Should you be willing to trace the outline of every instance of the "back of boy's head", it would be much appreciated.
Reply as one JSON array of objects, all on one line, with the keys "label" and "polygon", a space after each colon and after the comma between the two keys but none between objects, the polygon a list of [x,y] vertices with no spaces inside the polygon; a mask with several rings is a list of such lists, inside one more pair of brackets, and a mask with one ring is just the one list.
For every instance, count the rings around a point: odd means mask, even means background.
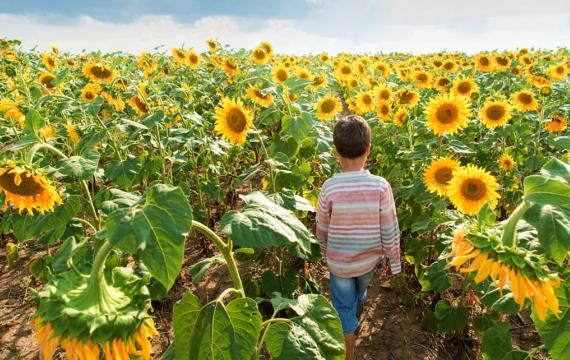
[{"label": "back of boy's head", "polygon": [[371,131],[369,125],[362,117],[355,115],[348,115],[335,123],[333,131],[333,141],[336,149],[340,156],[351,159],[357,158],[364,155],[371,141]]}]

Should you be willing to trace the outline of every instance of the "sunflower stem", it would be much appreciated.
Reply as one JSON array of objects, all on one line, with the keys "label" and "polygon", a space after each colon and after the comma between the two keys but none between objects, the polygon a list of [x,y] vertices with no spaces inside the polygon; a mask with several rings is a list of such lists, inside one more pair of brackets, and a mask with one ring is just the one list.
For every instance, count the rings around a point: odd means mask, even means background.
[{"label": "sunflower stem", "polygon": [[[268,163],[269,167],[271,182],[271,188],[272,192],[276,191],[275,179],[273,169],[272,163]],[[265,155],[265,163],[270,158],[269,154],[267,150],[263,141],[263,139],[260,132],[257,133],[260,143]]]},{"label": "sunflower stem", "polygon": [[208,237],[215,245],[221,253],[225,260],[233,282],[235,290],[239,293],[240,297],[244,297],[245,295],[242,282],[241,280],[233,254],[231,242],[226,243],[216,234],[209,228],[205,225],[197,221],[193,220],[192,223],[192,228],[195,229]]},{"label": "sunflower stem", "polygon": [[531,204],[524,200],[513,212],[509,217],[506,222],[504,228],[502,236],[502,242],[504,246],[510,248],[516,245],[515,233],[516,229],[516,225],[528,209],[530,208]]}]

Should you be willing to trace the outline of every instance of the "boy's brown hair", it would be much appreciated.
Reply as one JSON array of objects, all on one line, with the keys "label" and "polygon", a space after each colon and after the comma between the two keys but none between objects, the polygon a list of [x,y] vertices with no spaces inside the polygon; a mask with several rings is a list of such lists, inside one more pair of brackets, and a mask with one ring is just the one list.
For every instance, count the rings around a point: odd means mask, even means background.
[{"label": "boy's brown hair", "polygon": [[349,115],[344,117],[334,125],[333,134],[333,139],[334,145],[338,153],[343,157],[353,159],[364,155],[371,141],[371,131],[369,125],[362,117],[355,115]]}]

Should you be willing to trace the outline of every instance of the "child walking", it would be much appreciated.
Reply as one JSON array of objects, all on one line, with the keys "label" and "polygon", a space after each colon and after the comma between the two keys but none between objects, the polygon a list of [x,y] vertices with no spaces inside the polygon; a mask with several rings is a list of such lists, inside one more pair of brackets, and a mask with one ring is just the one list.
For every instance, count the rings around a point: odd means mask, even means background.
[{"label": "child walking", "polygon": [[397,216],[391,186],[384,178],[373,175],[363,167],[370,152],[371,131],[366,121],[359,116],[349,115],[338,121],[334,126],[333,139],[337,157],[342,171],[323,183],[318,203],[316,235],[327,263],[330,274],[330,286],[333,305],[339,314],[344,334],[347,360],[355,360],[355,332],[359,327],[359,318],[363,311],[367,287],[373,278],[378,264],[386,255],[389,259],[391,274],[401,273],[400,256],[400,237]]}]

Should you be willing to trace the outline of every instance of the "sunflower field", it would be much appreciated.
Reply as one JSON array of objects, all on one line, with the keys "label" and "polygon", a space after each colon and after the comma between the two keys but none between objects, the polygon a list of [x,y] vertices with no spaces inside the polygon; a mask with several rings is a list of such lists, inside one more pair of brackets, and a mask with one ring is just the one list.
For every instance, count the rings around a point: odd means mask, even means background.
[{"label": "sunflower field", "polygon": [[[415,297],[431,293],[436,301],[423,315],[422,326],[430,332],[459,334],[473,329],[481,339],[483,359],[531,359],[539,350],[558,360],[570,359],[570,164],[570,135],[566,127],[570,109],[570,50],[562,48],[555,51],[526,49],[505,52],[410,54],[396,53],[289,56],[278,54],[267,41],[252,50],[235,50],[209,39],[207,53],[177,47],[169,53],[63,53],[53,46],[51,52],[22,51],[18,40],[0,41],[0,231],[8,263],[18,267],[19,250],[29,241],[41,255],[29,264],[29,270],[41,285],[34,292],[36,308],[31,324],[42,358],[95,359],[345,359],[341,321],[313,275],[323,257],[313,233],[315,208],[322,182],[339,170],[332,145],[332,127],[336,118],[353,112],[366,118],[372,130],[372,147],[367,169],[391,182],[398,209],[406,274],[417,284]],[[152,343],[159,336],[153,320],[153,306],[168,294],[182,270],[187,242],[216,246],[214,254],[190,265],[191,280],[198,285],[210,266],[224,265],[232,285],[206,302],[187,291],[172,308],[173,342],[163,354],[152,354]],[[524,351],[512,346],[507,315],[529,312],[543,345]],[[242,264],[265,266],[262,274],[240,271]]]}]

